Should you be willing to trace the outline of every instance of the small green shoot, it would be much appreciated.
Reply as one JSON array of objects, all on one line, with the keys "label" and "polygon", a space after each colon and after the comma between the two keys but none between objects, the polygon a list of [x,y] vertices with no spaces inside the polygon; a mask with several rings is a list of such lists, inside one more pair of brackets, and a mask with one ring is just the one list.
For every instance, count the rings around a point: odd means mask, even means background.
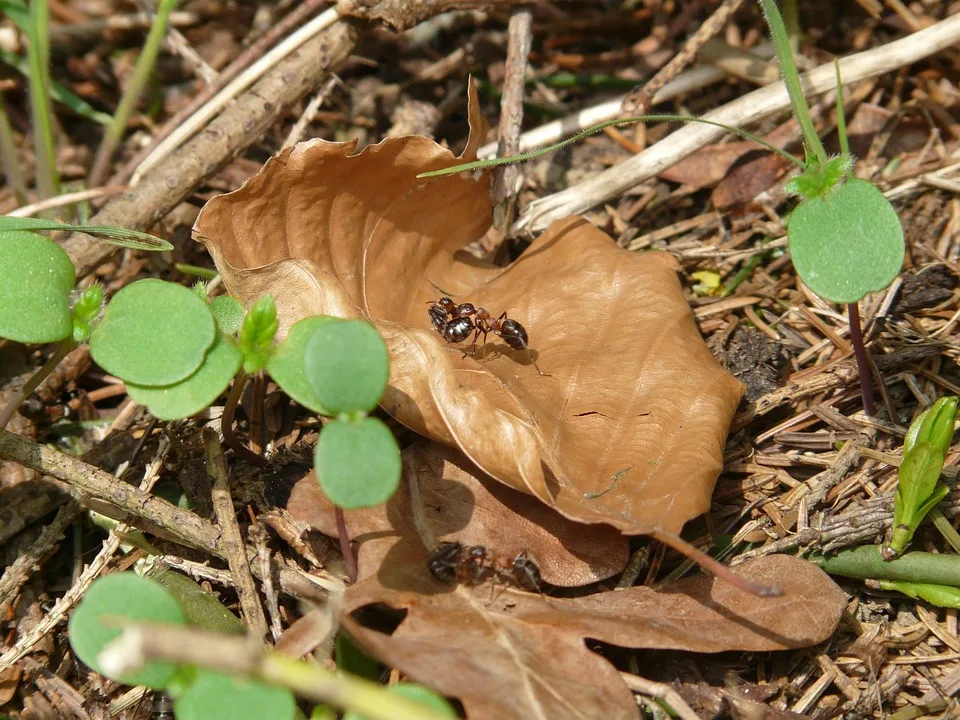
[{"label": "small green shoot", "polygon": [[53,242],[37,234],[21,230],[0,230],[0,337],[24,343],[47,343],[60,341],[70,336],[73,330],[70,306],[70,294],[75,282],[75,271],[69,256]]},{"label": "small green shoot", "polygon": [[[78,658],[88,666],[105,675],[99,664],[99,654],[107,644],[119,637],[123,630],[121,621],[166,622],[185,625],[186,621],[180,606],[171,594],[155,582],[128,572],[104,576],[92,584],[71,616],[68,629],[70,643]],[[133,675],[112,678],[128,684],[143,685],[156,689],[164,689],[177,671],[173,664],[162,662],[150,662]]]},{"label": "small green shoot", "polygon": [[245,374],[251,374],[265,368],[274,350],[274,341],[278,328],[278,323],[276,307],[271,296],[263,296],[252,306],[243,319],[239,334],[239,348],[243,355],[243,365]]},{"label": "small green shoot", "polygon": [[197,371],[216,338],[216,325],[208,306],[188,288],[156,279],[146,279],[128,285],[117,293],[108,306],[100,323],[94,330],[90,341],[92,358],[103,368],[125,381],[139,385],[158,386],[178,383]]},{"label": "small green shoot", "polygon": [[929,512],[948,492],[947,486],[938,482],[946,455],[951,445],[957,411],[958,397],[942,397],[916,418],[905,437],[895,501],[891,541],[881,551],[884,559],[889,560],[901,555],[912,539],[919,525]]},{"label": "small green shoot", "polygon": [[95,283],[81,293],[74,305],[72,321],[73,325],[72,335],[74,343],[79,344],[87,341],[91,335],[94,324],[98,319],[103,308],[104,300],[104,291],[102,286]]},{"label": "small green shoot", "polygon": [[39,196],[44,199],[56,196],[60,191],[60,183],[56,163],[56,146],[54,136],[54,121],[49,92],[49,9],[47,0],[32,0],[28,6],[29,20],[27,36],[28,40],[29,87],[36,166],[36,183]]}]

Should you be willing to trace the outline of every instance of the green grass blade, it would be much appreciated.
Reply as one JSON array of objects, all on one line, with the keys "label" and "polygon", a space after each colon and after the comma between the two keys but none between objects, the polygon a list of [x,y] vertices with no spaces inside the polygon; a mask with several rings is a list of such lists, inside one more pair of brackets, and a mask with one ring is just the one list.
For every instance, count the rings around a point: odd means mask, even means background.
[{"label": "green grass blade", "polygon": [[45,199],[59,194],[59,179],[56,166],[56,150],[54,138],[52,109],[48,87],[49,67],[49,54],[48,31],[49,10],[47,0],[33,0],[29,7],[28,56],[31,109],[36,161],[37,190],[40,198]]},{"label": "green grass blade", "polygon": [[96,156],[90,176],[90,186],[101,185],[106,178],[113,153],[119,143],[135,105],[154,68],[163,38],[166,33],[170,14],[177,5],[177,0],[161,0],[153,23],[135,67],[133,75],[107,129]]}]

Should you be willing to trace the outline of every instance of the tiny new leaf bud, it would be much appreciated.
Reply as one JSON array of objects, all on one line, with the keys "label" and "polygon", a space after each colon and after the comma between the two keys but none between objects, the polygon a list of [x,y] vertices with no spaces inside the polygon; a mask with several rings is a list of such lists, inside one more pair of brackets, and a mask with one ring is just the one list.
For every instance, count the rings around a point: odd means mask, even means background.
[{"label": "tiny new leaf bud", "polygon": [[957,408],[957,397],[946,397],[939,400],[915,420],[905,438],[903,456],[899,470],[899,479],[896,493],[891,541],[881,549],[881,555],[886,561],[895,558],[905,550],[923,519],[948,492],[947,486],[938,482],[946,455],[950,447]]},{"label": "tiny new leaf bud", "polygon": [[193,292],[202,300],[207,303],[209,299],[208,295],[208,291],[206,282],[202,280],[198,280],[192,287]]},{"label": "tiny new leaf bud", "polygon": [[74,341],[78,344],[88,340],[92,331],[92,325],[101,312],[104,300],[104,291],[101,285],[95,283],[82,292],[76,301],[72,310],[73,334]]},{"label": "tiny new leaf bud", "polygon": [[276,307],[272,298],[268,295],[259,299],[250,309],[244,319],[239,338],[239,346],[244,356],[244,371],[249,374],[261,370],[266,364],[270,356],[278,326]]}]

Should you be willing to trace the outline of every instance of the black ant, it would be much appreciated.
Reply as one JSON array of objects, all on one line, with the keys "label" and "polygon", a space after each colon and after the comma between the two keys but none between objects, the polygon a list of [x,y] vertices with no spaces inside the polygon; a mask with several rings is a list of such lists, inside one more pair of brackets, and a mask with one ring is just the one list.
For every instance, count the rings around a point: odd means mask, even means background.
[{"label": "black ant", "polygon": [[542,580],[538,566],[522,550],[512,561],[492,555],[484,546],[465,546],[456,541],[442,543],[428,555],[428,568],[433,576],[445,583],[458,582],[467,585],[477,585],[489,580],[513,585],[527,591],[539,592]]},{"label": "black ant", "polygon": [[471,303],[456,304],[450,297],[442,297],[439,301],[431,301],[428,314],[437,332],[448,342],[465,342],[472,331],[474,334],[472,343],[463,355],[475,354],[476,344],[482,334],[485,345],[488,333],[492,332],[513,349],[526,352],[538,373],[542,376],[547,376],[540,369],[530,353],[528,335],[522,324],[515,320],[508,318],[506,311],[495,319],[484,307],[477,308]]}]

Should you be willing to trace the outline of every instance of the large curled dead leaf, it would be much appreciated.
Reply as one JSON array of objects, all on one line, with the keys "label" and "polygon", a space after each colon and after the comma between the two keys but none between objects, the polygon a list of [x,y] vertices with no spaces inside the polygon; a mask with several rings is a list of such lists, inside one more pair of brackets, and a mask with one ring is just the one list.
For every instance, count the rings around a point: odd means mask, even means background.
[{"label": "large curled dead leaf", "polygon": [[[760,583],[784,585],[783,597],[759,599],[710,576],[701,575],[671,583],[657,590],[642,586],[572,598],[558,598],[489,585],[450,587],[434,579],[426,568],[426,552],[415,537],[378,537],[361,545],[359,583],[346,589],[343,626],[376,657],[445,695],[459,697],[471,720],[511,717],[544,719],[569,718],[636,719],[636,705],[614,666],[587,647],[587,638],[622,647],[717,652],[732,650],[769,651],[809,646],[824,641],[835,631],[847,598],[826,574],[803,559],[781,555],[767,556],[738,566],[738,572]],[[361,611],[371,605],[385,605],[403,614],[393,631],[370,621],[371,615]]]},{"label": "large curled dead leaf", "polygon": [[[545,582],[560,586],[580,586],[608,578],[622,571],[628,559],[628,541],[613,528],[603,525],[582,525],[566,519],[533,498],[482,476],[459,451],[433,443],[421,442],[403,452],[403,483],[388,503],[379,507],[344,512],[347,529],[353,541],[361,546],[372,538],[393,537],[420,537],[423,545],[433,547],[436,541],[458,541],[466,545],[483,545],[500,555],[513,557],[523,550],[537,563]],[[332,537],[338,536],[332,503],[323,495],[312,470],[295,484],[286,508],[296,518]],[[412,488],[419,498],[414,505],[411,501]]]},{"label": "large curled dead leaf", "polygon": [[[488,266],[460,250],[489,230],[491,216],[487,177],[456,176],[418,181],[416,174],[456,163],[454,155],[425,137],[390,138],[354,154],[355,143],[304,142],[272,159],[238,191],[210,200],[198,219],[194,233],[209,249],[230,293],[248,305],[267,292],[275,296],[283,332],[299,319],[314,314],[369,318],[383,334],[391,354],[391,380],[381,405],[400,421],[425,436],[459,448],[485,473],[550,505],[569,518],[589,523],[606,522],[627,533],[645,533],[658,526],[674,532],[708,508],[729,426],[743,386],[716,363],[700,337],[675,273],[676,263],[667,253],[635,254],[619,249],[608,236],[579,217],[557,222],[515,262],[506,268]],[[527,328],[532,356],[548,376],[540,376],[528,357],[494,338],[473,357],[463,357],[462,345],[446,346],[428,319],[427,303],[443,294],[487,308],[495,316],[505,311]],[[471,158],[483,137],[475,92],[470,92],[471,136],[463,156]]]}]

